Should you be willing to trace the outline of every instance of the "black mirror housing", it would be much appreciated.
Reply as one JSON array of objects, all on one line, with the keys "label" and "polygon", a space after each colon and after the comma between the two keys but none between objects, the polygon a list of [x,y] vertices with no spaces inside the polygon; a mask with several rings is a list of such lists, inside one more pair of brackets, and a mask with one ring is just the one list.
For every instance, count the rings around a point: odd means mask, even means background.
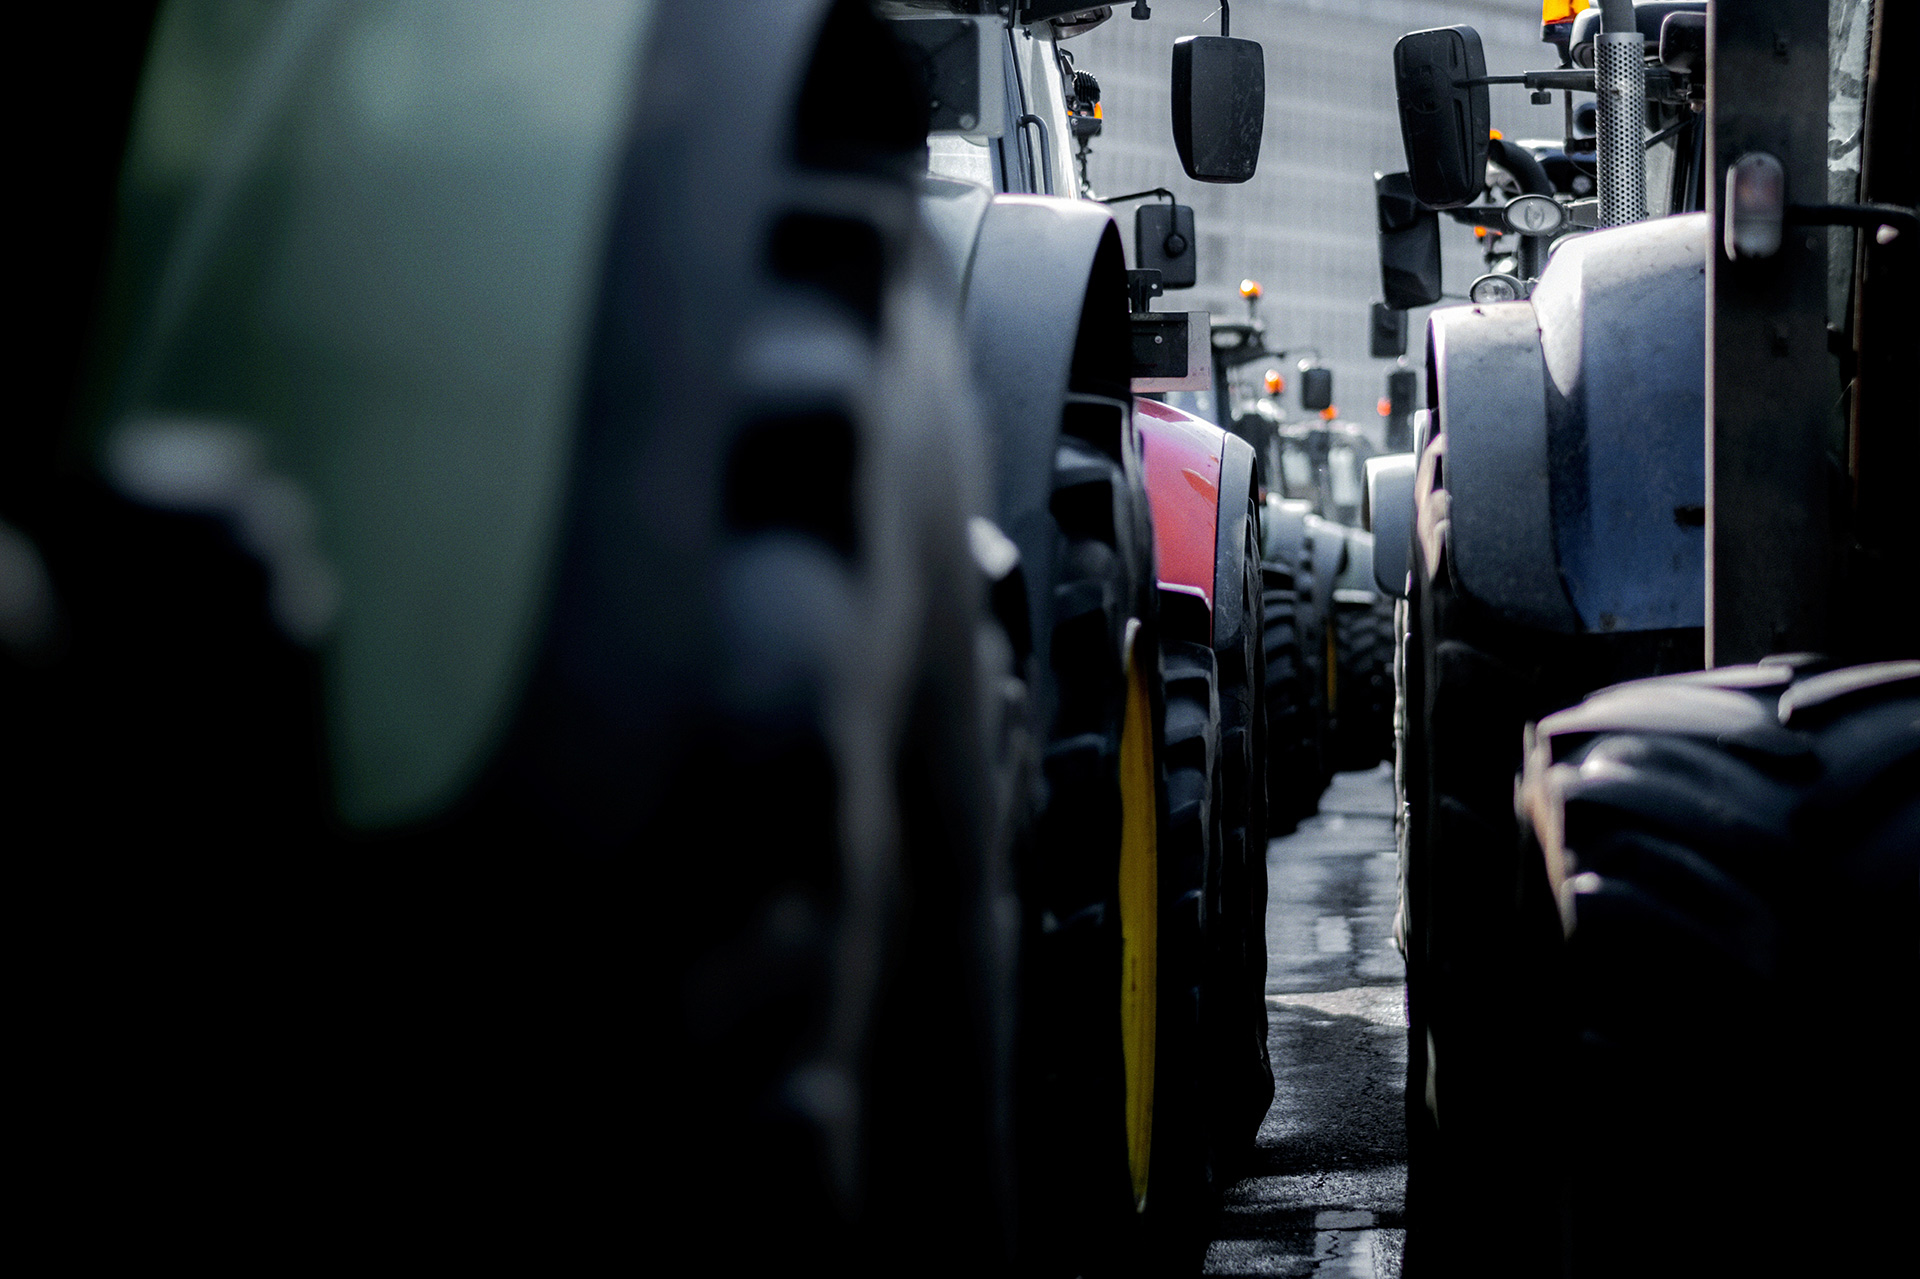
[{"label": "black mirror housing", "polygon": [[1486,78],[1486,65],[1481,39],[1472,27],[1456,26],[1408,33],[1394,47],[1395,84],[1404,148],[1414,191],[1422,203],[1433,209],[1459,207],[1472,201],[1484,187],[1490,129],[1489,95],[1485,83],[1466,83]]},{"label": "black mirror housing", "polygon": [[1405,173],[1376,174],[1375,181],[1384,306],[1399,311],[1430,305],[1441,299],[1441,240],[1438,214],[1415,198],[1411,177]]},{"label": "black mirror housing", "polygon": [[1408,339],[1407,311],[1376,302],[1372,304],[1370,315],[1370,357],[1375,358],[1394,358],[1406,354]]},{"label": "black mirror housing", "polygon": [[1317,366],[1304,369],[1301,374],[1301,402],[1303,409],[1317,412],[1333,405],[1332,379],[1332,369]]},{"label": "black mirror housing", "polygon": [[1194,211],[1191,206],[1154,203],[1139,206],[1135,218],[1135,267],[1160,271],[1162,289],[1192,288],[1197,284],[1197,259]]},{"label": "black mirror housing", "polygon": [[1387,380],[1389,411],[1390,416],[1410,415],[1416,409],[1417,375],[1413,369],[1393,369],[1388,373]]},{"label": "black mirror housing", "polygon": [[1255,175],[1264,125],[1264,56],[1259,42],[1222,36],[1189,36],[1174,42],[1172,61],[1172,113],[1175,144],[1184,170],[1193,180],[1216,183],[1243,183]]}]

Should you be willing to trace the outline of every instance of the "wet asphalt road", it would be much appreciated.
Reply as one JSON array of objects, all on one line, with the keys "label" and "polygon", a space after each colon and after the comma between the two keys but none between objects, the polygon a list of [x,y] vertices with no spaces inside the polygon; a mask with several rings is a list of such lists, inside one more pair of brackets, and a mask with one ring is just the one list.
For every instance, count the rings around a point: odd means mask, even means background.
[{"label": "wet asphalt road", "polygon": [[1320,814],[1269,847],[1268,967],[1269,1049],[1276,1077],[1276,1098],[1261,1128],[1250,1174],[1228,1190],[1216,1238],[1207,1251],[1205,1274],[1228,1276],[1398,1277],[1403,1253],[1406,1158],[1403,1099],[1406,1058],[1403,964],[1390,939],[1395,877],[1391,769],[1384,766],[1373,772],[1338,775],[1322,801]]}]

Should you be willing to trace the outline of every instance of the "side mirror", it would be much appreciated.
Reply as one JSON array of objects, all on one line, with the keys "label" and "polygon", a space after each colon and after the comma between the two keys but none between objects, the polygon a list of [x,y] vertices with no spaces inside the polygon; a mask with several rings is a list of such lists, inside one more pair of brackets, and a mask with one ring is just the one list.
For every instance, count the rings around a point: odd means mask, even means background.
[{"label": "side mirror", "polygon": [[1406,451],[1412,447],[1412,421],[1417,393],[1417,374],[1411,368],[1395,368],[1387,374],[1387,406],[1385,440],[1388,451]]},{"label": "side mirror", "polygon": [[1199,182],[1244,183],[1255,175],[1264,124],[1264,57],[1259,42],[1222,36],[1189,36],[1175,41],[1172,59],[1172,120],[1176,149],[1186,174]]},{"label": "side mirror", "polygon": [[1408,33],[1394,47],[1395,85],[1405,153],[1415,194],[1428,208],[1450,208],[1468,204],[1484,187],[1491,122],[1484,53],[1479,35],[1472,27],[1457,26]]},{"label": "side mirror", "polygon": [[[1411,179],[1407,173],[1376,174],[1375,183],[1384,306],[1399,311],[1430,305],[1441,299],[1441,240],[1438,214],[1415,198]],[[1392,354],[1404,354],[1404,335],[1402,349]]]},{"label": "side mirror", "polygon": [[1192,288],[1197,282],[1195,219],[1192,206],[1152,203],[1137,207],[1135,221],[1135,264],[1137,268],[1160,270],[1162,289]]},{"label": "side mirror", "polygon": [[1303,409],[1317,412],[1333,405],[1332,372],[1329,368],[1316,366],[1303,370],[1301,376],[1301,401]]},{"label": "side mirror", "polygon": [[1370,357],[1375,358],[1393,358],[1407,354],[1407,312],[1377,302],[1371,305],[1370,322]]}]

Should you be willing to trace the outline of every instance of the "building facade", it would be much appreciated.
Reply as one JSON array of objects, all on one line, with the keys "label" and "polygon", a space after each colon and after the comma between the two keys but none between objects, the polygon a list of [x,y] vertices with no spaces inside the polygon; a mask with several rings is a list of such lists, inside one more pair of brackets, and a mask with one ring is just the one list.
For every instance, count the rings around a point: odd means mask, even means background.
[{"label": "building facade", "polygon": [[[1199,284],[1155,304],[1242,318],[1247,312],[1237,290],[1243,277],[1261,282],[1269,346],[1294,351],[1315,350],[1332,371],[1339,415],[1378,435],[1382,429],[1375,408],[1393,362],[1368,356],[1369,305],[1380,297],[1372,175],[1405,168],[1395,105],[1391,53],[1396,38],[1408,31],[1466,22],[1480,32],[1490,73],[1502,74],[1559,65],[1554,49],[1539,40],[1539,0],[1234,0],[1231,35],[1260,41],[1265,54],[1266,108],[1263,150],[1256,178],[1236,187],[1187,180],[1172,146],[1169,86],[1171,46],[1182,35],[1219,33],[1218,0],[1151,0],[1151,20],[1133,21],[1123,0],[1108,23],[1061,46],[1101,84],[1104,127],[1093,146],[1087,174],[1101,196],[1164,186],[1196,210]],[[1491,88],[1493,124],[1507,136],[1558,138],[1563,133],[1564,105],[1534,106],[1518,85]],[[1445,288],[1459,295],[1484,268],[1469,228],[1443,224]],[[1425,314],[1410,315],[1408,363],[1419,367]],[[1116,206],[1131,252],[1132,204]],[[1287,360],[1288,402],[1298,412],[1293,360]]]}]

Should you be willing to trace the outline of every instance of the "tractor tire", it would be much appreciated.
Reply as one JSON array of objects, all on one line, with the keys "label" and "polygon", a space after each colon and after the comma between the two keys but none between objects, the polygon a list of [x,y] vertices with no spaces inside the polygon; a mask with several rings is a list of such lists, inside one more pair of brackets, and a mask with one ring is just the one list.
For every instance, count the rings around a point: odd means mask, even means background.
[{"label": "tractor tire", "polygon": [[[1920,876],[1920,661],[1836,670],[1800,657],[1622,686],[1541,724],[1521,788],[1532,850],[1543,857],[1567,934],[1562,1002],[1569,1020],[1557,1126],[1567,1144],[1572,1274],[1815,1273],[1830,1254],[1831,1234],[1803,1214],[1807,1175],[1849,1178],[1867,1167],[1891,1202],[1911,1202],[1917,1185],[1911,1161],[1885,1159],[1920,1136],[1906,1019],[1920,975],[1915,883]],[[1910,1240],[1873,1231],[1855,1242],[1862,1271],[1893,1273],[1910,1261]],[[1793,1034],[1796,1019],[1818,1016],[1819,1034]]]},{"label": "tractor tire", "polygon": [[1253,1148],[1254,1138],[1273,1098],[1273,1079],[1267,1049],[1265,916],[1267,907],[1268,751],[1261,574],[1255,540],[1257,521],[1250,504],[1241,564],[1239,644],[1216,649],[1221,715],[1223,829],[1222,875],[1211,905],[1223,932],[1214,956],[1218,1010],[1209,1033],[1216,1036],[1213,1138],[1222,1169],[1234,1169]]},{"label": "tractor tire", "polygon": [[[1512,794],[1525,724],[1631,674],[1685,668],[1698,654],[1698,631],[1615,637],[1551,635],[1514,624],[1458,592],[1443,559],[1438,576],[1415,573],[1407,654],[1407,843],[1402,910],[1408,978],[1409,1259],[1425,1268],[1528,1275],[1550,1267],[1559,1209],[1544,1169],[1551,1155],[1537,1122],[1545,1091],[1558,926],[1539,860],[1520,857]],[[1515,1246],[1500,1258],[1489,1260],[1472,1226],[1472,1205],[1496,1201],[1515,1205]]]},{"label": "tractor tire", "polygon": [[[460,1261],[537,1249],[543,1266],[632,1253],[634,1155],[671,1172],[650,1205],[685,1236],[725,1240],[725,1269],[898,1270],[898,1242],[952,1239],[915,1268],[979,1275],[1006,1264],[1006,869],[1022,749],[1006,741],[1000,811],[987,802],[986,708],[1018,721],[1014,690],[981,678],[981,595],[965,532],[988,483],[954,297],[915,213],[918,81],[865,3],[812,0],[759,12],[662,7],[655,17],[450,7],[418,32],[423,50],[548,48],[556,57],[500,59],[480,86],[423,74],[417,112],[386,120],[378,147],[356,147],[332,56],[384,33],[379,16],[343,8],[294,26],[227,24],[156,42],[145,94],[195,82],[188,47],[236,68],[235,88],[196,129],[160,118],[133,143],[190,158],[180,183],[134,195],[121,215],[154,230],[111,276],[134,346],[98,352],[136,423],[157,410],[160,446],[206,404],[230,406],[287,469],[245,481],[377,556],[328,562],[297,540],[271,552],[236,514],[117,467],[55,487],[53,417],[46,438],[46,508],[8,512],[42,549],[67,630],[34,681],[54,687],[46,724],[10,725],[45,758],[25,821],[95,851],[72,890],[39,895],[85,905],[55,952],[78,987],[43,1041],[75,1096],[43,1107],[63,1121],[44,1182],[125,1224],[145,1255],[217,1256],[267,1235]],[[186,282],[180,323],[146,323],[145,268],[174,260],[178,210],[208,199],[205,139],[272,189],[193,243],[215,269]],[[272,584],[282,552],[341,596],[383,690],[362,714],[314,643],[326,619],[289,613]],[[447,702],[408,702],[409,689],[458,687],[476,656],[484,600],[518,636],[464,742]],[[764,58],[765,113],[725,122],[686,100],[685,84],[716,81],[748,41]],[[299,310],[272,350],[333,352],[316,364],[226,342],[285,289],[327,300]],[[439,752],[465,763],[414,797],[353,798],[354,781],[429,774]],[[480,101],[495,150],[479,165],[435,121]],[[728,1195],[746,1155],[773,1193],[744,1232]],[[478,551],[502,548],[541,570],[520,602]],[[538,521],[503,520],[492,496],[550,482]],[[391,481],[333,503],[324,477],[368,474],[371,455]],[[439,256],[401,284],[374,265],[424,244]],[[954,1127],[939,1143],[919,1140],[930,1093]],[[454,299],[506,299],[480,334]],[[318,140],[332,160],[322,171],[274,164]],[[558,272],[536,265],[572,225],[581,238]],[[182,382],[209,341],[231,357]],[[540,107],[560,89],[581,109],[560,121]],[[270,119],[235,106],[286,89]],[[381,749],[355,764],[350,744],[370,727]],[[415,412],[391,414],[396,369]],[[288,407],[327,401],[324,423]]]},{"label": "tractor tire", "polygon": [[[1125,893],[1124,837],[1136,827],[1146,839],[1149,916],[1159,904],[1155,832],[1166,824],[1165,784],[1157,763],[1165,717],[1150,527],[1137,474],[1094,443],[1063,433],[1056,451],[1050,511],[1058,532],[1049,665],[1056,708],[1041,759],[1047,792],[1019,878],[1024,938],[1017,1115],[1022,1265],[1043,1274],[1112,1267],[1134,1232],[1138,1192],[1152,1174],[1152,1128],[1130,1128],[1126,1117],[1158,1115],[1152,1094],[1158,1036],[1139,1039],[1155,1022],[1162,992],[1156,983],[1128,1005],[1124,975],[1136,943],[1152,949],[1161,930],[1149,926],[1145,940],[1128,936],[1137,912]],[[1117,1050],[1132,1032],[1145,1060]]]},{"label": "tractor tire", "polygon": [[1312,535],[1308,535],[1306,551],[1294,570],[1297,626],[1299,630],[1306,715],[1306,739],[1311,768],[1306,780],[1310,798],[1302,817],[1318,814],[1320,798],[1329,786],[1334,770],[1332,705],[1330,680],[1335,674],[1335,639],[1330,612],[1330,582],[1320,581],[1313,564]]},{"label": "tractor tire", "polygon": [[1317,809],[1319,767],[1308,698],[1309,675],[1302,649],[1301,612],[1292,568],[1269,561],[1261,566],[1267,748],[1268,837],[1286,836]]},{"label": "tractor tire", "polygon": [[1337,769],[1344,771],[1371,769],[1393,752],[1393,665],[1394,647],[1392,599],[1377,595],[1367,601],[1336,599],[1334,606],[1336,672],[1333,684],[1335,698],[1334,756]]},{"label": "tractor tire", "polygon": [[[1141,1215],[1142,1235],[1125,1268],[1135,1274],[1196,1272],[1205,1247],[1207,1223],[1219,1175],[1213,1139],[1213,1099],[1226,1068],[1222,1050],[1228,1004],[1218,984],[1233,922],[1219,917],[1218,901],[1223,873],[1223,793],[1220,704],[1215,654],[1203,639],[1164,639],[1165,727],[1160,760],[1166,796],[1166,821],[1159,840],[1159,1004],[1151,1172]],[[1173,596],[1162,605],[1193,606],[1192,596]],[[1176,614],[1167,617],[1168,630],[1177,628]]]}]

